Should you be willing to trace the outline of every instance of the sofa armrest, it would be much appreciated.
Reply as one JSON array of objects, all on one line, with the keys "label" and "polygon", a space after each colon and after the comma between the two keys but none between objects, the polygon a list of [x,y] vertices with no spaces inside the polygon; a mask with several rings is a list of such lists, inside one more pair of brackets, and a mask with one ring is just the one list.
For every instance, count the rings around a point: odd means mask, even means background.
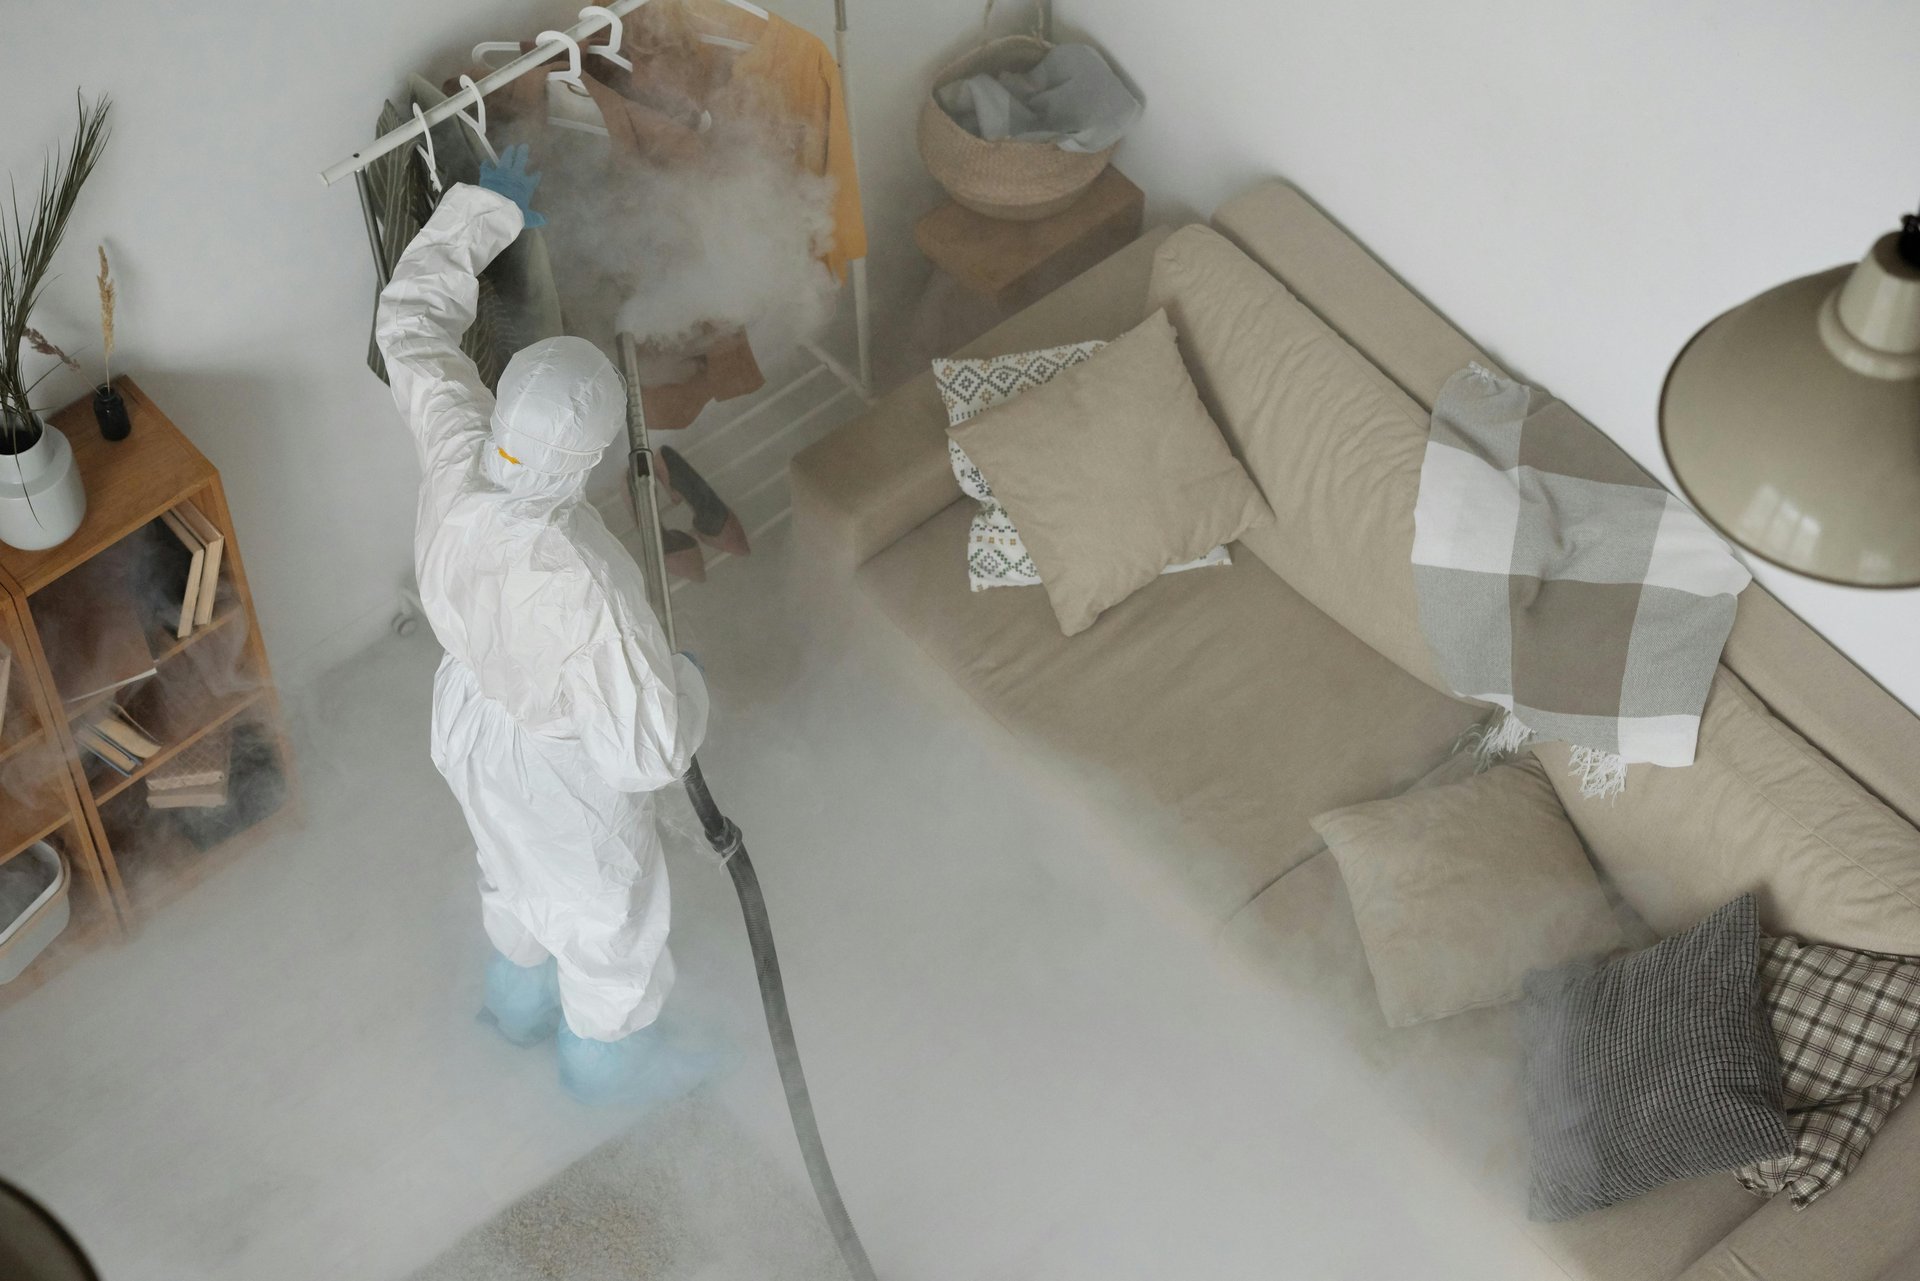
[{"label": "sofa armrest", "polygon": [[1796,1211],[1784,1195],[1773,1199],[1738,1226],[1681,1275],[1680,1281],[1874,1281],[1920,1246],[1920,1108],[1912,1098],[1893,1113],[1855,1169],[1839,1185],[1804,1210]]},{"label": "sofa armrest", "polygon": [[[960,496],[948,462],[945,411],[929,373],[922,373],[880,399],[862,415],[797,455],[789,466],[795,524],[813,552],[847,574],[955,501]],[[1157,228],[996,327],[961,351],[966,356],[1001,354],[1092,339],[1117,337],[1142,319],[1155,250],[1171,229]]]},{"label": "sofa armrest", "polygon": [[794,523],[810,554],[846,575],[959,497],[946,454],[946,416],[930,374],[919,375],[880,399],[858,417],[799,453],[788,465]]}]

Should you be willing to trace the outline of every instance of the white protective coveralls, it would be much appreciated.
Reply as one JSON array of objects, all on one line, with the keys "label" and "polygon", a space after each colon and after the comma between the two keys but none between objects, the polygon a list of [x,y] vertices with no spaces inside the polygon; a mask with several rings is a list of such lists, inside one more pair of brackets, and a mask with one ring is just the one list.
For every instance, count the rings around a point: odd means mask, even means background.
[{"label": "white protective coveralls", "polygon": [[476,186],[455,186],[404,254],[380,300],[375,327],[394,395],[414,435],[423,474],[415,545],[420,594],[428,620],[446,652],[435,683],[431,755],[463,807],[478,847],[484,925],[498,951],[522,967],[556,957],[564,1016],[575,1035],[606,1042],[621,1038],[653,1022],[672,984],[667,873],[651,796],[683,775],[706,730],[708,702],[704,680],[688,659],[670,652],[636,564],[581,495],[588,471],[624,427],[625,388],[608,359],[584,339],[546,339],[514,355],[502,375],[497,403],[458,344],[475,315],[478,273],[520,233],[523,215],[512,201]]}]

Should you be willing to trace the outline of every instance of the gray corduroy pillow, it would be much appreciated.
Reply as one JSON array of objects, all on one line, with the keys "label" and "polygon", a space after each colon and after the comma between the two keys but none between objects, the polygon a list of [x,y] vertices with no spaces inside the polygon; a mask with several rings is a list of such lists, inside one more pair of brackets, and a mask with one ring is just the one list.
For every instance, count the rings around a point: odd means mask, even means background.
[{"label": "gray corduroy pillow", "polygon": [[1757,910],[1750,893],[1727,903],[1689,929],[1646,950],[1603,965],[1575,964],[1529,974],[1520,1013],[1532,1155],[1529,1215],[1537,1220],[1567,1220],[1678,1180],[1791,1154],[1795,1144],[1784,1113],[1780,1058],[1761,1004]]}]

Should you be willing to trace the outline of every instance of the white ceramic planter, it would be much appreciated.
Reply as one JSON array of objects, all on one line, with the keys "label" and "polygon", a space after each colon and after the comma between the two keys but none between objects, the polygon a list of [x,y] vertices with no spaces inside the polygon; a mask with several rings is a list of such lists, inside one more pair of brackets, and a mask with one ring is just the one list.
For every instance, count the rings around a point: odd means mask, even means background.
[{"label": "white ceramic planter", "polygon": [[66,541],[79,527],[86,512],[86,497],[69,442],[57,429],[43,422],[41,438],[34,446],[17,455],[0,454],[0,542],[22,550],[42,550]]}]

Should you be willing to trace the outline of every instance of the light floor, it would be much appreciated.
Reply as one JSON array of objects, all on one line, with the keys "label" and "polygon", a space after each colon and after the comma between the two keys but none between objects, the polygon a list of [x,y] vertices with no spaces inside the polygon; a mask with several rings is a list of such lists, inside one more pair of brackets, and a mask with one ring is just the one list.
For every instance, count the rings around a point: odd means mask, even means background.
[{"label": "light floor", "polygon": [[[848,1200],[883,1279],[1168,1278],[1498,1278],[1554,1275],[1420,1145],[1397,1130],[1340,1060],[1268,998],[1229,979],[1209,947],[1113,872],[1150,830],[1099,818],[1059,786],[1025,773],[1003,734],[979,716],[893,631],[794,587],[779,538],[678,600],[716,691],[717,719],[703,761],[717,793],[745,829],[769,898],[817,1106]],[[0,1172],[40,1193],[91,1247],[108,1281],[386,1281],[407,1276],[592,1152],[590,1193],[520,1204],[489,1232],[538,1236],[543,1204],[578,1224],[578,1247],[486,1277],[828,1277],[759,1018],[748,955],[725,873],[684,850],[673,861],[680,1011],[739,1050],[740,1067],[687,1099],[646,1116],[585,1111],[558,1094],[547,1053],[510,1048],[473,1021],[483,954],[463,824],[426,758],[428,684],[438,651],[425,639],[385,642],[298,701],[305,819],[172,906],[128,946],[87,959],[0,1017]]]}]

